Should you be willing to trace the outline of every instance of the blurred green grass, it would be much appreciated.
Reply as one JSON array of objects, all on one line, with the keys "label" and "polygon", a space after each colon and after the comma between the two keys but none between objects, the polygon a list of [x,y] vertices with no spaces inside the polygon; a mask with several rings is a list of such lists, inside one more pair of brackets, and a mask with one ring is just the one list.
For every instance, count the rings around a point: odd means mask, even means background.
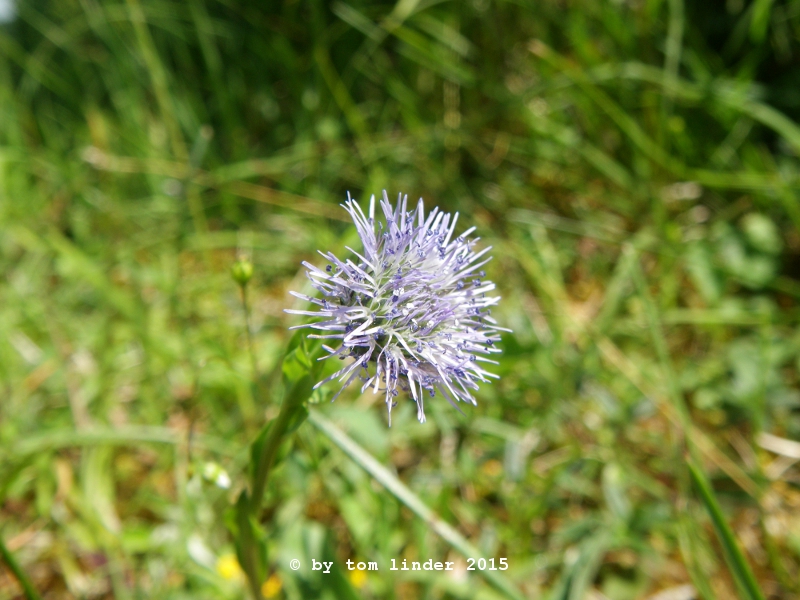
[{"label": "blurred green grass", "polygon": [[[727,533],[716,534],[721,513],[765,598],[800,598],[800,473],[792,440],[800,439],[798,300],[800,296],[800,127],[800,0],[692,3],[680,1],[568,2],[248,2],[244,0],[28,0],[16,3],[17,18],[0,26],[0,266],[0,536],[44,598],[244,598],[223,516],[244,481],[248,445],[280,399],[279,364],[293,320],[282,312],[305,282],[300,263],[325,248],[341,254],[353,240],[338,204],[348,190],[361,201],[385,188],[465,215],[496,255],[487,270],[504,297],[496,318],[515,331],[504,337],[499,382],[485,388],[465,416],[433,403],[429,422],[419,426],[408,403],[399,406],[390,430],[372,396],[351,393],[316,408],[336,422],[486,556],[509,558],[508,578],[529,598],[648,598],[692,584],[701,598],[748,597]],[[286,598],[332,598],[323,577],[286,568],[292,557],[379,560],[457,560],[455,552],[315,429],[305,424],[268,490],[266,518],[272,572],[265,591]],[[385,570],[350,582],[364,598],[496,598],[498,593],[473,574],[411,577]],[[252,373],[238,291],[228,271],[239,253],[251,257],[256,267],[250,295],[258,373]],[[0,570],[0,599],[22,593],[9,570]],[[707,484],[696,488],[685,461],[690,452]],[[220,468],[230,474],[232,489],[218,487]]]}]

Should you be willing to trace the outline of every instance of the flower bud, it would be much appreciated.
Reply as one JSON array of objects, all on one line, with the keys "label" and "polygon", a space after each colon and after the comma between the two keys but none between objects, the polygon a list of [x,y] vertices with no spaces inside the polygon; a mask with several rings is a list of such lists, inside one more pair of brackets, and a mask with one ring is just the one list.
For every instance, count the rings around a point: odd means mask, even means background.
[{"label": "flower bud", "polygon": [[246,257],[240,256],[232,266],[231,269],[231,273],[232,277],[237,284],[242,287],[246,286],[252,277],[254,268],[253,265]]}]

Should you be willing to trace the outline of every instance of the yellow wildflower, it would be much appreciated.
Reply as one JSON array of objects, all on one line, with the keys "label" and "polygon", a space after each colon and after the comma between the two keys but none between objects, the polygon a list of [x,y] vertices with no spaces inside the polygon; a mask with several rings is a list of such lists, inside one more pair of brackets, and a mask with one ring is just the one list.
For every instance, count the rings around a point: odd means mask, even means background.
[{"label": "yellow wildflower", "polygon": [[273,573],[262,586],[261,591],[263,596],[268,599],[276,597],[282,589],[282,582],[278,574]]},{"label": "yellow wildflower", "polygon": [[349,572],[349,578],[351,583],[355,588],[359,589],[363,587],[366,582],[367,576],[365,571],[358,570],[354,570]]},{"label": "yellow wildflower", "polygon": [[226,553],[219,557],[216,564],[216,570],[220,576],[227,580],[232,580],[239,579],[243,576],[243,572],[235,555],[231,553]]}]

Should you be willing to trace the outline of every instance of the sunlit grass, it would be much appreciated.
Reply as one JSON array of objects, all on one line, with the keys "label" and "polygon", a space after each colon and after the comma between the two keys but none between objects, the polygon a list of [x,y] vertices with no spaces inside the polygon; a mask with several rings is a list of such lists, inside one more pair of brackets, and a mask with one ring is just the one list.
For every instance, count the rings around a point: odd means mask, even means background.
[{"label": "sunlit grass", "polygon": [[[262,514],[268,567],[260,593],[268,598],[331,598],[325,575],[289,569],[289,560],[421,560],[464,561],[467,549],[510,562],[502,583],[469,572],[411,575],[384,570],[364,578],[338,571],[335,597],[412,598],[642,598],[690,584],[702,598],[800,598],[800,497],[796,447],[800,435],[798,271],[800,229],[796,68],[800,7],[797,1],[711,8],[682,2],[467,3],[269,3],[155,0],[18,1],[16,19],[0,26],[0,460],[0,536],[11,560],[0,565],[0,599],[20,597],[23,571],[42,598],[241,598],[248,594],[229,529],[232,505],[248,479],[249,446],[266,421],[277,417],[283,390],[279,367],[289,339],[291,289],[310,292],[300,261],[317,261],[320,247],[341,256],[356,242],[340,204],[349,190],[361,202],[385,188],[467,216],[496,258],[486,269],[504,299],[493,315],[515,333],[503,336],[499,382],[483,387],[464,415],[432,402],[427,424],[418,424],[411,401],[400,402],[388,429],[384,407],[372,394],[347,393],[331,405],[327,388],[314,395],[316,420],[302,425],[269,481]],[[243,255],[254,264],[246,314],[230,267]]]}]

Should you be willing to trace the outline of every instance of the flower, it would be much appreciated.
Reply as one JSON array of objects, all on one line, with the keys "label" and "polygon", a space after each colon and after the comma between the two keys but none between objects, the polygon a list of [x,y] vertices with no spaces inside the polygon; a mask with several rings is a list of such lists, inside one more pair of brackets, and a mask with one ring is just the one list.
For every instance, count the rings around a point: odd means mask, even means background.
[{"label": "flower", "polygon": [[226,553],[219,557],[216,564],[216,569],[220,576],[227,580],[237,580],[243,577],[243,572],[235,555],[231,553]]},{"label": "flower", "polygon": [[261,588],[261,592],[264,597],[269,599],[270,598],[276,597],[282,588],[282,581],[277,573],[273,573],[264,583]]},{"label": "flower", "polygon": [[432,398],[438,392],[457,408],[456,401],[478,404],[470,392],[494,375],[481,368],[482,363],[495,363],[486,356],[500,351],[494,346],[500,339],[498,332],[507,330],[497,326],[490,309],[500,298],[486,295],[496,288],[481,269],[491,258],[483,258],[491,247],[475,252],[473,247],[479,238],[468,239],[474,226],[453,239],[458,213],[452,216],[435,208],[425,217],[422,198],[413,211],[407,210],[407,196],[399,196],[396,206],[392,207],[385,190],[380,204],[385,220],[375,220],[375,196],[370,199],[368,217],[351,197],[342,205],[352,217],[363,246],[361,253],[346,247],[355,256],[342,261],[330,252],[319,252],[329,263],[323,270],[304,261],[309,279],[322,298],[313,298],[295,291],[293,295],[316,305],[316,311],[286,310],[290,313],[318,317],[323,320],[301,325],[322,332],[308,337],[340,341],[338,348],[322,345],[328,353],[324,358],[352,359],[348,364],[317,384],[314,389],[336,378],[342,385],[333,400],[358,377],[363,382],[362,392],[372,386],[374,393],[383,392],[389,412],[389,425],[398,390],[409,391],[417,406],[418,421],[425,422],[423,398],[426,389]]}]

